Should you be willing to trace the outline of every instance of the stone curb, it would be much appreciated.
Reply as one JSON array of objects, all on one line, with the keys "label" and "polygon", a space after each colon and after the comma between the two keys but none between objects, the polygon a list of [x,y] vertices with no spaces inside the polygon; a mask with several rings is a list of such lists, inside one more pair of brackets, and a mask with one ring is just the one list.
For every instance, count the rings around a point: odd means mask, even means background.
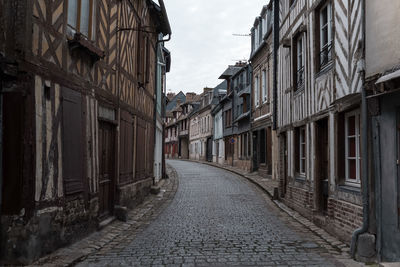
[{"label": "stone curb", "polygon": [[127,222],[117,221],[112,222],[101,230],[93,233],[87,237],[74,243],[67,247],[61,248],[50,254],[39,259],[30,266],[73,266],[84,260],[90,256],[104,250],[109,250],[118,245],[123,241],[127,240],[129,235],[129,240],[135,238],[136,234],[148,226],[150,221],[155,219],[162,211],[173,199],[177,190],[179,182],[175,169],[167,164],[167,171],[169,171],[169,179],[166,179],[161,186],[161,193],[157,195],[148,195],[142,203],[127,213],[130,218]]},{"label": "stone curb", "polygon": [[317,226],[312,222],[295,211],[288,207],[282,202],[277,200],[273,200],[273,193],[269,192],[267,188],[266,188],[261,184],[257,182],[257,180],[238,171],[232,169],[228,167],[207,162],[195,160],[189,160],[185,159],[185,161],[189,161],[207,165],[226,170],[245,178],[249,181],[255,185],[268,195],[274,204],[281,210],[287,214],[301,224],[308,228],[313,233],[318,236],[334,248],[339,251],[346,256],[351,256],[348,254],[349,250],[349,246],[331,235],[321,228]]}]

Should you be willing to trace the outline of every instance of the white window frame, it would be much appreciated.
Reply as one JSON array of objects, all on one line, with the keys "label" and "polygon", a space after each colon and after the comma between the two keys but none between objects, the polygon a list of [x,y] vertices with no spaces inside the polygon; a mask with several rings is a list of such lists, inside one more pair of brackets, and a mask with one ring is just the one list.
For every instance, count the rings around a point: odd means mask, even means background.
[{"label": "white window frame", "polygon": [[[360,136],[361,129],[360,114],[360,110],[355,110],[345,114],[345,184],[353,186],[360,186],[361,180],[361,159]],[[356,180],[349,178],[349,160],[356,160]],[[349,157],[349,138],[355,138],[356,148],[355,157]],[[355,135],[349,136],[349,130],[348,125],[349,117],[353,116],[355,117]]]},{"label": "white window frame", "polygon": [[[297,62],[296,71],[296,86],[298,90],[299,88],[299,87],[304,85],[305,81],[305,65],[304,46],[304,38],[303,34],[300,34],[297,39],[296,42],[296,50],[297,48],[296,55],[296,64]],[[300,69],[303,69],[303,83],[299,84],[299,77],[298,77]]]},{"label": "white window frame", "polygon": [[267,102],[268,98],[267,89],[267,72],[265,68],[262,72],[262,97],[263,103]]},{"label": "white window frame", "polygon": [[[299,170],[299,174],[304,175],[306,174],[307,156],[307,151],[306,132],[306,127],[300,127],[299,130]],[[304,151],[303,150],[303,144],[304,146],[305,151]],[[303,159],[304,161],[304,167],[303,164]],[[303,152],[304,152],[304,156],[303,158]],[[303,134],[303,130],[304,132],[304,137]],[[303,141],[304,139],[304,143]],[[303,170],[304,168],[304,172]]]},{"label": "white window frame", "polygon": [[254,93],[254,99],[255,107],[258,107],[259,105],[259,76],[257,75],[255,76]]},{"label": "white window frame", "polygon": [[[319,23],[320,29],[319,27],[320,35],[320,52],[319,50],[320,55],[325,48],[331,46],[333,41],[332,34],[332,5],[331,1],[329,1],[320,9],[319,14],[319,19],[320,25]],[[327,10],[327,22],[323,24],[322,17],[322,13],[326,8]],[[327,27],[328,39],[324,44],[323,40],[323,32]],[[328,56],[332,53],[332,49],[328,54]],[[322,63],[320,58],[320,60],[320,66]],[[332,58],[332,56],[329,57]]]}]

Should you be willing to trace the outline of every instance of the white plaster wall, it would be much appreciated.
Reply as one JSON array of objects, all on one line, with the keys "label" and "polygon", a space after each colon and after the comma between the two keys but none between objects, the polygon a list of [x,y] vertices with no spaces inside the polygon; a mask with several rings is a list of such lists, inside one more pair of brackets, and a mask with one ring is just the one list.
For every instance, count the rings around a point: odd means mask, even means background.
[{"label": "white plaster wall", "polygon": [[400,8],[400,0],[370,0],[366,2],[366,71],[367,77],[387,70],[396,65],[400,64],[400,26],[400,18],[399,14]]}]

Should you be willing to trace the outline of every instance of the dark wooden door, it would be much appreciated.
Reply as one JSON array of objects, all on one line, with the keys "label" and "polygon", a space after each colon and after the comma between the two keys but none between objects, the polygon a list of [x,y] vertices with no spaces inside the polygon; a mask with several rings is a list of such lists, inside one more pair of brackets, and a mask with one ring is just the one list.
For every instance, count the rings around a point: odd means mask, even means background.
[{"label": "dark wooden door", "polygon": [[207,160],[208,162],[212,162],[212,140],[213,139],[209,138],[207,140]]},{"label": "dark wooden door", "polygon": [[316,136],[316,174],[317,178],[315,182],[316,184],[315,188],[316,192],[316,201],[317,209],[325,214],[327,211],[328,193],[329,189],[328,185],[329,171],[329,150],[328,127],[328,119],[323,119],[316,123],[317,128],[316,131],[317,135]]},{"label": "dark wooden door", "polygon": [[104,218],[112,214],[113,210],[115,179],[115,140],[114,125],[106,122],[99,122],[99,161],[100,165],[99,186],[99,212],[100,218]]},{"label": "dark wooden door", "polygon": [[285,197],[287,189],[288,179],[288,157],[287,144],[287,140],[286,133],[283,133],[281,139],[281,143],[283,151],[283,156],[282,160],[283,168],[283,174],[282,172],[283,177],[282,196],[283,197]]},{"label": "dark wooden door", "polygon": [[259,142],[258,135],[258,131],[254,131],[252,136],[253,138],[253,143],[252,141],[253,147],[253,158],[252,156],[253,164],[253,171],[254,171],[258,170],[259,166],[258,154]]}]

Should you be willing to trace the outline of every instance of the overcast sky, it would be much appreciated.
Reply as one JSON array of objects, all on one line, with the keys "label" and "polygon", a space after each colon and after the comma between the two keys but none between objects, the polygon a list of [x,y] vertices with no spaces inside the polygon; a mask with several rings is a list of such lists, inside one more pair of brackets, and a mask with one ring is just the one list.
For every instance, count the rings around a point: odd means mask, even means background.
[{"label": "overcast sky", "polygon": [[172,63],[171,72],[167,74],[167,91],[177,92],[181,91],[201,93],[204,87],[215,87],[222,81],[217,79],[227,67],[233,64],[238,60],[248,59],[250,52],[251,41],[250,37],[238,37],[231,34],[248,34],[256,18],[260,13],[263,5],[267,4],[270,0],[164,0],[172,30],[172,40],[166,43],[166,47],[171,51]]}]

